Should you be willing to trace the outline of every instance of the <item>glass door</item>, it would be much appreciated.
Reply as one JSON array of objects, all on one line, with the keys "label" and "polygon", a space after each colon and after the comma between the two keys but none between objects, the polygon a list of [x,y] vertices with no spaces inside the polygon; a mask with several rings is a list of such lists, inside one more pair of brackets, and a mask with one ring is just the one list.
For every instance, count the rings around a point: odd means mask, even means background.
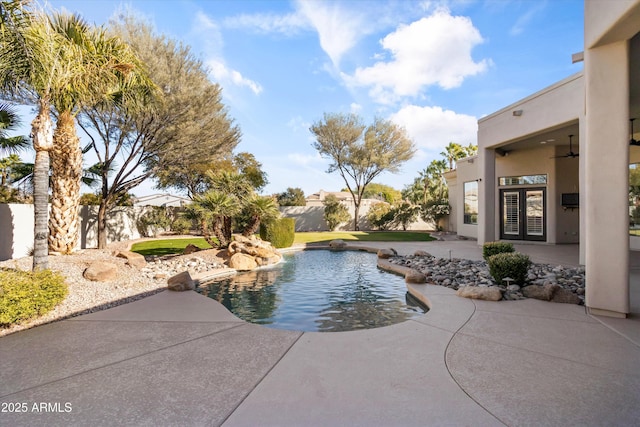
[{"label": "glass door", "polygon": [[543,188],[535,189],[515,189],[501,190],[501,207],[500,211],[501,219],[501,225],[500,229],[501,239],[526,240],[546,240],[545,202],[546,190]]}]

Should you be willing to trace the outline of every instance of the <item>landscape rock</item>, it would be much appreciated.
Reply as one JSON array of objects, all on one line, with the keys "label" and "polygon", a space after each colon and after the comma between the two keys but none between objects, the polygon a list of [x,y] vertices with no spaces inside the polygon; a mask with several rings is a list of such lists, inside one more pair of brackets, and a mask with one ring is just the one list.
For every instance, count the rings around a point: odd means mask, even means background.
[{"label": "landscape rock", "polygon": [[228,262],[229,267],[237,270],[242,271],[251,270],[259,266],[253,256],[247,254],[239,253],[234,253],[231,257]]},{"label": "landscape rock", "polygon": [[118,251],[115,256],[127,259],[127,263],[133,267],[138,268],[142,268],[146,266],[146,261],[143,255],[134,252],[128,251]]},{"label": "landscape rock", "polygon": [[84,270],[83,277],[89,280],[94,281],[108,281],[113,280],[117,277],[118,273],[117,266],[113,263],[102,261],[95,261],[90,264],[88,268]]},{"label": "landscape rock", "polygon": [[332,240],[329,244],[329,247],[334,250],[341,250],[345,249],[347,245],[345,241],[340,239],[334,239],[336,240]]},{"label": "landscape rock", "polygon": [[167,283],[168,285],[168,289],[172,291],[186,291],[195,289],[195,283],[191,277],[188,271],[184,271],[168,279]]},{"label": "landscape rock", "polygon": [[502,299],[502,292],[499,287],[495,286],[486,287],[476,286],[465,286],[459,288],[456,294],[461,297],[491,301],[498,301]]},{"label": "landscape rock", "polygon": [[188,244],[183,251],[184,256],[185,255],[189,255],[192,254],[201,250],[202,249],[193,244]]},{"label": "landscape rock", "polygon": [[415,250],[414,256],[419,257],[431,257],[433,256],[429,253],[425,251],[421,250],[417,250],[416,252]]},{"label": "landscape rock", "polygon": [[525,297],[547,301],[551,300],[558,286],[553,284],[546,284],[542,286],[536,285],[527,286],[522,288],[522,292]]},{"label": "landscape rock", "polygon": [[[229,262],[229,267],[241,270],[251,269],[260,266],[275,264],[281,260],[281,256],[278,250],[272,246],[270,242],[264,241],[254,236],[248,237],[236,235],[226,251],[230,257]],[[235,255],[244,255],[245,257],[235,257],[234,264],[242,263],[242,268],[238,268],[233,266],[231,261]],[[247,258],[251,258],[253,262],[245,261],[239,261]],[[248,268],[250,265],[254,265],[254,267]]]},{"label": "landscape rock", "polygon": [[382,249],[378,250],[377,255],[377,257],[383,259],[387,259],[392,257],[397,256],[397,251],[391,248],[387,249]]},{"label": "landscape rock", "polygon": [[561,303],[575,304],[579,304],[581,300],[578,295],[566,289],[558,288],[555,292],[551,300],[552,302]]},{"label": "landscape rock", "polygon": [[418,284],[422,284],[426,283],[426,276],[422,273],[414,270],[405,274],[405,282],[407,283]]}]

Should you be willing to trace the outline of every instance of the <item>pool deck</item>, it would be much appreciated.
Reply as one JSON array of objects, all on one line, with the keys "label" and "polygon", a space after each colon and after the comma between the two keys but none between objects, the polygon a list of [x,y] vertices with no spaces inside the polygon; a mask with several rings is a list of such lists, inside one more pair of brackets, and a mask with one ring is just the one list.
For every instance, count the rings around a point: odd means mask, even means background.
[{"label": "pool deck", "polygon": [[[168,291],[122,306],[0,337],[0,426],[138,425],[311,426],[409,426],[440,425],[462,426],[581,425],[637,425],[640,418],[640,315],[634,313],[627,319],[612,319],[587,315],[584,307],[531,300],[490,302],[458,298],[451,289],[432,285],[412,285],[432,302],[432,309],[421,318],[378,329],[338,333],[296,332],[270,329],[240,321],[215,301],[193,292],[174,293]],[[453,241],[449,242],[364,244],[410,254],[419,249],[444,257],[481,259],[477,242]],[[577,246],[517,245],[520,251],[528,253],[534,261],[568,265],[577,265]],[[632,257],[632,312],[640,313],[640,257]],[[27,413],[6,412],[25,402]]]}]

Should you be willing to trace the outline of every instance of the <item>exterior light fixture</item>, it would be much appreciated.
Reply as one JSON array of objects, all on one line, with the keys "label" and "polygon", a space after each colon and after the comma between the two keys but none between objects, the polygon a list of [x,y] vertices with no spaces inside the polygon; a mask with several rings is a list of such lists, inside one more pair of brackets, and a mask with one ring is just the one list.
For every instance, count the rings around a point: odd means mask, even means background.
[{"label": "exterior light fixture", "polygon": [[518,117],[522,115],[523,111],[524,110],[515,110],[512,112],[513,116],[517,116]]}]

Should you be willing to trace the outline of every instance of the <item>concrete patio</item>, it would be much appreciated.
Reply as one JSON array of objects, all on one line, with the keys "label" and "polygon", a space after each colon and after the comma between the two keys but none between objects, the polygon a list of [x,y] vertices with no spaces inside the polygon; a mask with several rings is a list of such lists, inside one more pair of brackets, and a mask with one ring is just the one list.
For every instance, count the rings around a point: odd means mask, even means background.
[{"label": "concrete patio", "polygon": [[[316,333],[274,330],[246,323],[231,315],[220,303],[193,292],[179,293],[164,292],[129,304],[24,331],[0,338],[0,403],[0,425],[14,426],[61,425],[154,425],[297,426],[358,425],[367,426],[484,425],[637,425],[640,417],[640,317],[635,313],[627,319],[611,319],[586,315],[584,307],[531,300],[490,302],[458,298],[451,289],[430,285],[410,285],[432,302],[432,309],[421,318],[384,328],[344,333]],[[420,249],[441,257],[482,258],[476,242],[453,241],[421,243],[379,243],[379,247],[393,247],[404,255]],[[535,262],[576,265],[578,257],[576,246],[521,245],[518,250],[530,254]],[[632,255],[632,310],[639,313],[640,259]],[[25,402],[26,414],[8,411]]]}]

